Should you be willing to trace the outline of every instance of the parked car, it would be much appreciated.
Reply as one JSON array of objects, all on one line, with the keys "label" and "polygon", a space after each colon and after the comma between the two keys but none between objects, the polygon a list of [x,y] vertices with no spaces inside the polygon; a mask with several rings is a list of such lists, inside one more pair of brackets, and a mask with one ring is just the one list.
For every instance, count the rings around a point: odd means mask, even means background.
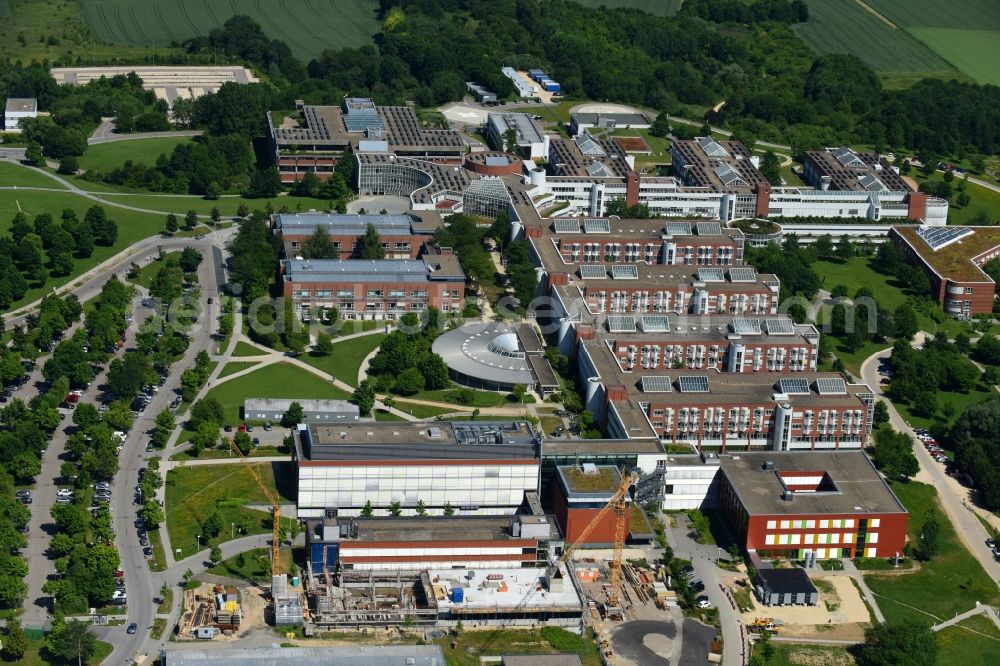
[{"label": "parked car", "polygon": [[70,497],[74,494],[72,490],[63,488],[57,491],[57,497]]},{"label": "parked car", "polygon": [[135,634],[137,631],[137,624],[133,622],[129,624],[126,630],[128,635],[129,634]]},{"label": "parked car", "polygon": [[68,497],[59,497],[55,500],[56,504],[68,504],[73,502],[72,498]]},{"label": "parked car", "polygon": [[15,497],[19,498],[24,497],[30,497],[31,495],[30,491],[28,490],[19,490],[15,492]]},{"label": "parked car", "polygon": [[147,557],[151,557],[153,554],[153,549],[150,547],[145,547],[143,550],[144,555]]},{"label": "parked car", "polygon": [[711,603],[707,596],[699,596],[696,601],[698,607],[703,609],[710,608],[712,604]]},{"label": "parked car", "polygon": [[232,426],[228,425],[225,425],[224,427],[224,431],[228,433],[228,432],[232,432]]},{"label": "parked car", "polygon": [[32,499],[29,495],[25,497],[21,497],[17,498],[22,504],[28,505],[32,504]]},{"label": "parked car", "polygon": [[271,431],[273,427],[271,421],[266,421],[263,426],[265,431]]},{"label": "parked car", "polygon": [[246,432],[253,432],[254,426],[251,424],[247,424],[246,427]]}]

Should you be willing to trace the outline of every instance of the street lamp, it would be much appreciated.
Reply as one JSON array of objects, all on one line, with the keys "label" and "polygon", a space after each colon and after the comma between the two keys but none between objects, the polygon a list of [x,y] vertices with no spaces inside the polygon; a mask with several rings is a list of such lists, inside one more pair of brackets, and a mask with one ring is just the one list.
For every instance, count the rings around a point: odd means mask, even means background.
[{"label": "street lamp", "polygon": [[197,553],[200,549],[200,535],[197,535],[196,538],[196,551]]},{"label": "street lamp", "polygon": [[235,523],[233,522],[231,522],[231,539],[234,538],[234,527]]}]

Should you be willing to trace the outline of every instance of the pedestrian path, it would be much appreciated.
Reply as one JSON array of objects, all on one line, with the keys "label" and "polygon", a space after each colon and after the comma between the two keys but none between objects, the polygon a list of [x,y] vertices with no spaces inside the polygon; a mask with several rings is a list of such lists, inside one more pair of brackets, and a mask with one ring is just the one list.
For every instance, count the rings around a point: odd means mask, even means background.
[{"label": "pedestrian path", "polygon": [[[932,626],[931,630],[936,632],[959,623],[964,620],[979,614],[985,614],[999,630],[1000,628],[1000,618],[998,618],[997,609],[989,605],[981,604],[977,601],[975,606],[971,609],[948,620],[944,621]],[[981,633],[976,631],[969,629],[975,633]]]}]

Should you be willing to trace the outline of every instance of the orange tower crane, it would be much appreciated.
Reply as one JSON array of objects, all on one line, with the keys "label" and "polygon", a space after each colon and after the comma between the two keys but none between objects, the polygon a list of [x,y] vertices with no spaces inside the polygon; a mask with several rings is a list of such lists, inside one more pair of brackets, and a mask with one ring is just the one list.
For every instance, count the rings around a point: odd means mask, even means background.
[{"label": "orange tower crane", "polygon": [[281,568],[279,552],[280,538],[281,507],[279,501],[263,481],[255,466],[251,464],[232,438],[227,438],[230,448],[240,459],[270,504],[273,512],[271,553],[272,565],[272,576],[281,575]]}]

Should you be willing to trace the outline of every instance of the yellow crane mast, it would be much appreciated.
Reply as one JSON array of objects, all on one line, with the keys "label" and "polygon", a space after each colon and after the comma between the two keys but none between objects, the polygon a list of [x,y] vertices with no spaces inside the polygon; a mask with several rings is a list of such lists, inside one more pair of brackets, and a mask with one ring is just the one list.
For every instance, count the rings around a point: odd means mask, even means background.
[{"label": "yellow crane mast", "polygon": [[546,578],[550,579],[560,565],[566,562],[577,548],[584,543],[592,532],[611,511],[615,511],[615,532],[614,551],[611,568],[611,584],[608,605],[617,608],[619,600],[622,558],[625,535],[625,519],[628,511],[626,500],[630,487],[640,476],[634,472],[627,474],[623,472],[621,476],[621,482],[615,493],[609,501],[592,519],[573,543],[565,549],[561,557],[549,567],[546,573]]},{"label": "yellow crane mast", "polygon": [[280,539],[279,535],[281,518],[281,507],[279,501],[263,481],[255,466],[251,464],[232,438],[226,437],[230,448],[238,456],[270,504],[273,512],[271,553],[272,565],[272,576],[281,575],[281,566],[279,553]]}]

